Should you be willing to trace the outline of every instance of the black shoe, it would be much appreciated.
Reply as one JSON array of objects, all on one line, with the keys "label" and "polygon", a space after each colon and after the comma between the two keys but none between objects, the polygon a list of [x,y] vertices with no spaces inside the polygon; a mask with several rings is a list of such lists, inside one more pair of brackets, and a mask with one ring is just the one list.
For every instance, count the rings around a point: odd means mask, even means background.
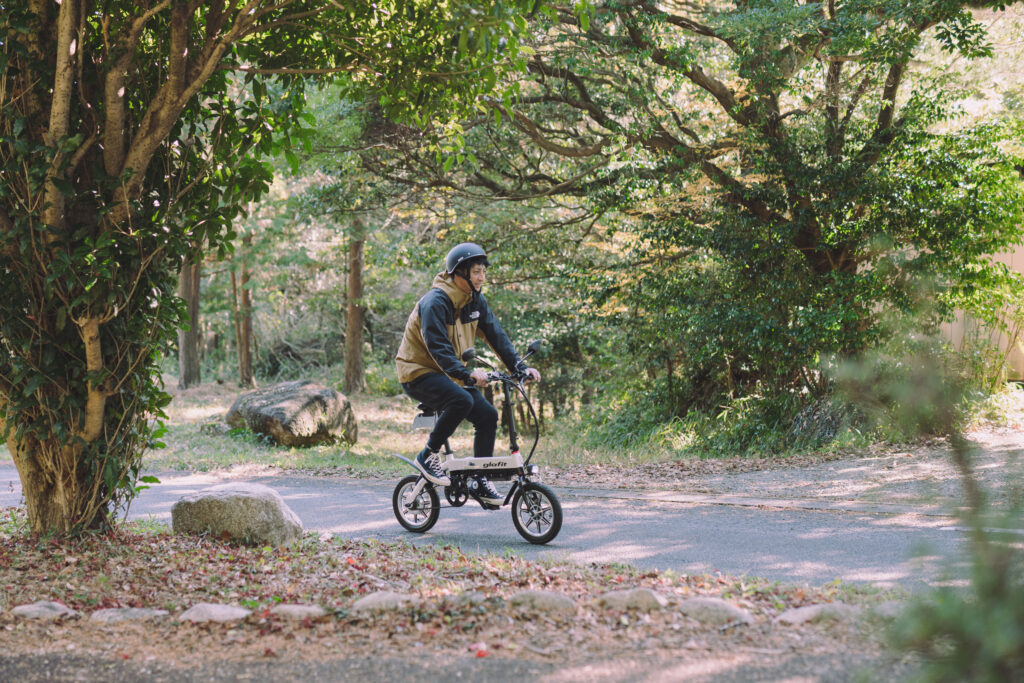
[{"label": "black shoe", "polygon": [[428,446],[420,452],[415,461],[416,466],[427,480],[433,484],[446,487],[451,484],[451,480],[441,467],[440,453],[431,451]]},{"label": "black shoe", "polygon": [[483,475],[477,475],[469,480],[469,485],[470,491],[480,502],[494,506],[500,506],[504,501],[504,496],[501,495],[493,484]]}]

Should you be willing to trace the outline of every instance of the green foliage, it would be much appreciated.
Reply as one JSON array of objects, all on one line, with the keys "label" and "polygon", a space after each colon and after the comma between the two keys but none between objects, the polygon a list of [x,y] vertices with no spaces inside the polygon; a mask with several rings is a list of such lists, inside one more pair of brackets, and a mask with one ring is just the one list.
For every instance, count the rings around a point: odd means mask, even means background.
[{"label": "green foliage", "polygon": [[970,530],[971,571],[968,589],[944,587],[921,597],[893,627],[893,643],[896,648],[917,653],[924,663],[918,678],[923,681],[1010,681],[1024,677],[1024,558],[1019,543],[1022,503],[1021,491],[1017,489],[1008,515],[993,515],[973,470],[974,448],[962,435],[970,391],[959,368],[949,365],[932,340],[918,340],[914,353],[890,358],[866,357],[837,369],[837,376],[845,392],[868,412],[897,422],[908,435],[937,435],[947,438],[964,490],[963,522]]},{"label": "green foliage", "polygon": [[[371,395],[380,396],[393,396],[402,394],[403,390],[398,380],[397,373],[391,358],[380,359],[374,356],[366,366],[366,389]],[[343,388],[338,386],[339,392]]]},{"label": "green foliage", "polygon": [[1024,564],[1024,557],[1014,545],[1015,538],[993,537],[990,542],[997,553],[997,566],[988,565],[992,557],[977,557],[972,565],[970,588],[941,588],[918,600],[894,625],[892,630],[893,644],[899,649],[916,653],[923,661],[922,669],[914,680],[931,683],[971,681],[996,683],[1024,678],[1024,578],[1019,570]]},{"label": "green foliage", "polygon": [[[994,286],[1006,302],[1022,295],[1021,285],[985,257],[1019,242],[1024,209],[1017,168],[1021,163],[1016,120],[960,123],[954,103],[963,93],[935,73],[917,68],[913,60],[954,50],[960,59],[989,55],[985,27],[964,3],[834,3],[828,6],[770,2],[730,3],[712,8],[659,8],[596,2],[584,32],[565,14],[552,21],[539,16],[528,77],[517,84],[523,97],[514,109],[494,103],[494,116],[465,121],[455,137],[473,156],[456,163],[433,160],[431,147],[409,138],[373,166],[383,175],[422,188],[447,188],[464,212],[483,196],[515,199],[524,223],[466,219],[466,229],[446,233],[513,248],[517,278],[569,299],[561,308],[535,291],[541,312],[524,327],[546,330],[569,377],[614,386],[630,376],[665,380],[659,397],[623,406],[615,389],[601,392],[608,409],[607,430],[626,440],[648,432],[652,422],[691,418],[701,424],[728,409],[731,415],[750,414],[744,403],[781,405],[790,399],[762,399],[767,396],[801,396],[787,409],[763,413],[782,448],[782,423],[833,391],[827,363],[874,348],[888,339],[887,317],[909,315],[914,296],[907,282],[927,274],[937,306],[916,321],[927,332],[969,303],[995,323]],[[761,445],[773,441],[753,431],[747,435]],[[576,362],[568,349],[580,349],[587,362]]]},{"label": "green foliage", "polygon": [[428,122],[439,111],[447,117],[473,110],[503,69],[515,68],[522,10],[536,3],[453,3],[417,2],[346,4],[309,1],[219,6],[162,3],[151,10],[132,2],[87,3],[67,0],[60,4],[6,3],[0,18],[0,226],[0,422],[22,476],[33,528],[67,532],[105,524],[133,495],[142,451],[156,439],[167,399],[160,382],[160,351],[184,320],[174,286],[180,265],[204,251],[226,255],[248,204],[268,191],[272,169],[265,160],[279,154],[292,169],[299,165],[296,147],[310,151],[313,134],[305,108],[307,79],[348,71],[353,92],[370,92],[384,110]]}]

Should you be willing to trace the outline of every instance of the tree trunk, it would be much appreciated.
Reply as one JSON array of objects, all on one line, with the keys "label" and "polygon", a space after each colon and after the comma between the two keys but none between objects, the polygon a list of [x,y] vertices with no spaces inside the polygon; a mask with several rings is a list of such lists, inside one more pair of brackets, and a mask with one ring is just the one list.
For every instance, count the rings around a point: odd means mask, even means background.
[{"label": "tree trunk", "polygon": [[252,359],[252,306],[251,295],[248,285],[250,278],[250,272],[247,259],[252,242],[252,235],[246,235],[243,239],[244,252],[241,264],[241,287],[238,286],[238,275],[232,270],[232,288],[234,308],[234,316],[239,375],[239,386],[243,388],[252,388],[256,386],[253,370]]},{"label": "tree trunk", "polygon": [[357,393],[365,389],[366,384],[363,354],[363,332],[366,308],[363,304],[364,289],[363,284],[365,229],[360,220],[356,218],[349,246],[348,294],[345,345],[345,393],[350,394]]},{"label": "tree trunk", "polygon": [[185,300],[189,319],[189,329],[179,329],[178,334],[179,360],[179,373],[178,388],[185,389],[198,385],[201,381],[201,366],[200,361],[201,347],[201,334],[199,320],[200,286],[202,263],[201,258],[193,263],[186,263],[182,268],[179,280],[179,296]]}]

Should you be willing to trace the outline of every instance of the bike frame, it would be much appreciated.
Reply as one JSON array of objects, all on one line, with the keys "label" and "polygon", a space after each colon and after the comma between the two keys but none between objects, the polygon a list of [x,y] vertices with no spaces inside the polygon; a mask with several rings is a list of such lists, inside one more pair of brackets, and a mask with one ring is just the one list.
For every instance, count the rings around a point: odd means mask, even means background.
[{"label": "bike frame", "polygon": [[[476,359],[492,370],[487,375],[487,382],[501,382],[504,400],[508,410],[506,425],[508,429],[510,454],[506,456],[456,458],[447,440],[444,445],[442,468],[450,474],[485,474],[493,480],[502,481],[514,480],[501,506],[508,505],[518,488],[528,481],[527,477],[538,472],[537,466],[530,464],[539,441],[539,425],[535,411],[523,385],[524,379],[522,373],[511,374],[497,371],[486,361]],[[518,426],[515,413],[517,395],[524,399],[531,417],[538,426],[537,434],[525,461],[520,452]],[[417,496],[428,483],[422,476],[410,495]],[[433,423],[421,419],[423,415],[418,415],[413,426],[431,427]],[[414,461],[397,454],[393,454],[399,458],[415,469]],[[536,351],[537,347],[533,345],[523,357],[524,361]],[[476,357],[471,348],[464,356],[464,360],[471,360]],[[433,421],[438,419],[435,413]]]}]

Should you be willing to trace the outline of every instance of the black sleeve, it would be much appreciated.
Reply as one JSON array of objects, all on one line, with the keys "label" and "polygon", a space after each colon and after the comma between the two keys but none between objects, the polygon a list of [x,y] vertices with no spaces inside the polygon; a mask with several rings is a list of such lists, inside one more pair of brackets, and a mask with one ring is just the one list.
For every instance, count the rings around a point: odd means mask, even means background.
[{"label": "black sleeve", "polygon": [[441,290],[432,289],[419,301],[421,333],[429,353],[444,373],[453,379],[460,381],[468,380],[470,375],[465,366],[457,357],[447,330],[447,321],[454,318],[454,310],[450,300]]},{"label": "black sleeve", "polygon": [[508,369],[513,371],[523,369],[519,367],[522,362],[512,343],[496,318],[490,310],[483,296],[479,295],[478,300],[481,314],[478,328],[488,343],[500,357]]}]

